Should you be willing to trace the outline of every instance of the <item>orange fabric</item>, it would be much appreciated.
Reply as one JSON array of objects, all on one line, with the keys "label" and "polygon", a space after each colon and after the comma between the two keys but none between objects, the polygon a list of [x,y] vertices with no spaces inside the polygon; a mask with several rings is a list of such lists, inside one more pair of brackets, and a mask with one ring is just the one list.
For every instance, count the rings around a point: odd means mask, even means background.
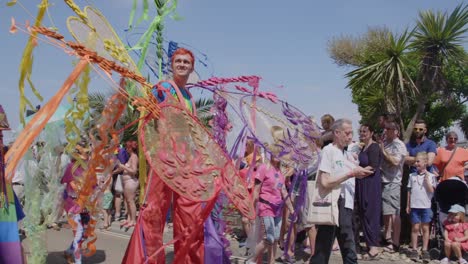
[{"label": "orange fabric", "polygon": [[75,67],[73,71],[69,76],[60,89],[34,116],[17,138],[13,144],[10,151],[8,151],[5,157],[7,162],[6,170],[5,173],[7,182],[11,182],[12,178],[13,178],[15,169],[19,161],[27,151],[35,139],[44,128],[49,120],[55,112],[63,98],[68,92],[74,83],[86,67],[88,63],[86,60],[81,60]]},{"label": "orange fabric", "polygon": [[[440,182],[454,176],[459,176],[464,177],[464,163],[468,161],[468,150],[460,147],[458,147],[452,159],[445,168],[443,175],[442,174]],[[434,160],[433,164],[437,166],[440,173],[447,163],[453,151],[449,151],[444,148],[437,148],[437,154]]]}]

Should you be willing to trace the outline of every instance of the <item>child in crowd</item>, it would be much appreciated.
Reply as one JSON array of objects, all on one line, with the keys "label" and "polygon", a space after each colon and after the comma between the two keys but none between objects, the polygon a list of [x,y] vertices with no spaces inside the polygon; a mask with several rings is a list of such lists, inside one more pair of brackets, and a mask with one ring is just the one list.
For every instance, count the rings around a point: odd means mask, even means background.
[{"label": "child in crowd", "polygon": [[[107,182],[106,188],[103,194],[102,201],[102,206],[104,218],[103,225],[103,229],[108,230],[109,230],[111,226],[111,222],[112,214],[111,212],[113,199],[112,188],[112,177],[111,177],[107,180],[111,182]],[[105,179],[103,179],[101,183],[105,186],[106,183]]]},{"label": "child in crowd", "polygon": [[[246,147],[244,157],[241,161],[240,166],[240,172],[239,170],[240,175],[246,182],[249,193],[253,193],[254,180],[257,168],[262,162],[262,157],[259,151],[259,147],[255,147],[254,141],[250,139],[246,143]],[[250,234],[252,225],[252,221],[246,217],[242,217],[242,224],[243,230],[245,234],[245,240],[240,241],[240,245],[245,243],[246,238]],[[246,255],[250,254],[249,253],[249,248],[247,247]]]},{"label": "child in crowd", "polygon": [[445,241],[444,244],[445,258],[441,260],[441,264],[446,264],[450,263],[450,257],[453,252],[458,259],[460,264],[467,264],[468,262],[462,258],[462,252],[468,251],[468,223],[465,223],[465,208],[457,204],[451,206],[447,220],[445,220],[443,224],[445,229],[444,233],[444,237]]},{"label": "child in crowd", "polygon": [[[261,228],[263,235],[263,239],[256,246],[253,258],[246,263],[262,263],[262,256],[266,249],[268,252],[268,263],[275,263],[275,258],[278,241],[279,240],[282,217],[281,218],[283,201],[287,196],[287,192],[285,186],[285,179],[280,169],[280,161],[277,157],[280,152],[278,148],[272,148],[271,151],[272,155],[269,164],[264,164],[260,165],[255,176],[254,199],[258,208],[258,215],[261,222]],[[294,212],[291,199],[287,199],[285,202],[291,212]]]},{"label": "child in crowd", "polygon": [[412,250],[408,253],[408,257],[414,260],[420,258],[417,250],[418,240],[420,229],[422,229],[423,240],[421,258],[424,260],[430,260],[430,256],[428,252],[429,234],[429,228],[433,215],[431,207],[431,201],[436,184],[436,180],[435,175],[427,171],[428,157],[427,152],[421,152],[416,155],[415,167],[417,168],[417,172],[412,173],[409,175],[408,186],[408,199],[406,211],[410,216],[412,228],[411,235],[411,244]]},{"label": "child in crowd", "polygon": [[[74,237],[70,246],[64,253],[68,263],[82,264],[82,257],[81,246],[86,237],[85,233],[91,218],[89,213],[86,208],[82,208],[77,202],[79,190],[78,185],[84,175],[86,163],[89,157],[89,150],[84,142],[80,142],[76,147],[76,152],[72,160],[66,168],[61,183],[66,185],[64,192],[64,208],[67,213],[69,222],[72,227]],[[76,155],[84,162],[78,163]]]}]

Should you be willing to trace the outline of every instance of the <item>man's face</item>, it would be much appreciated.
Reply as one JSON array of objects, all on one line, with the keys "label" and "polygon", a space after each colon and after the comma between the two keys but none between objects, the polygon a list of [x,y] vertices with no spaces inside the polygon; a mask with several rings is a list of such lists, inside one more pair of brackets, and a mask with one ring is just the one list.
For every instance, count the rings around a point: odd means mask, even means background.
[{"label": "man's face", "polygon": [[174,77],[175,76],[186,78],[193,72],[193,64],[191,56],[187,54],[178,54],[174,56],[172,67]]},{"label": "man's face", "polygon": [[416,123],[413,129],[413,135],[418,139],[419,139],[423,138],[427,131],[426,126],[424,123]]},{"label": "man's face", "polygon": [[397,136],[398,138],[398,131],[395,127],[391,126],[386,126],[385,129],[385,135],[387,139],[392,140],[396,138]]},{"label": "man's face", "polygon": [[335,131],[335,133],[337,136],[338,143],[342,146],[347,146],[352,142],[353,134],[352,126],[350,124],[344,123],[343,126],[342,130]]},{"label": "man's face", "polygon": [[329,130],[331,125],[329,121],[324,119],[322,119],[321,122],[322,128],[325,130]]}]

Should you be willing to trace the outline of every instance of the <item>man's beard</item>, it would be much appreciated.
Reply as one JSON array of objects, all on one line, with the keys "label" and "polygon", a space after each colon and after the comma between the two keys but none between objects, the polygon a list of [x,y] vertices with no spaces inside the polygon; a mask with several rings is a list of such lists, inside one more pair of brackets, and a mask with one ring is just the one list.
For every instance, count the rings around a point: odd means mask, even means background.
[{"label": "man's beard", "polygon": [[417,133],[413,133],[412,138],[417,139],[422,139],[424,136],[423,132],[422,134]]}]

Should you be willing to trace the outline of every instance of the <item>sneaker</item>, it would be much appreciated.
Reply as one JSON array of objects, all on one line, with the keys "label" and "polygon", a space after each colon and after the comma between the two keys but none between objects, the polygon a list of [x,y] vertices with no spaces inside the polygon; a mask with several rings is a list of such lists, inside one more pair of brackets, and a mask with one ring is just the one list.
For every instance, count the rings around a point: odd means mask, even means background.
[{"label": "sneaker", "polygon": [[467,264],[468,263],[464,258],[460,258],[459,260],[459,264]]},{"label": "sneaker", "polygon": [[409,250],[407,253],[407,257],[413,260],[417,260],[419,258],[419,254],[417,250],[413,249],[414,250]]},{"label": "sneaker", "polygon": [[450,264],[450,260],[446,257],[440,261],[440,264]]},{"label": "sneaker", "polygon": [[421,254],[421,259],[424,260],[428,261],[432,259],[431,258],[429,252],[427,250],[423,250]]}]

